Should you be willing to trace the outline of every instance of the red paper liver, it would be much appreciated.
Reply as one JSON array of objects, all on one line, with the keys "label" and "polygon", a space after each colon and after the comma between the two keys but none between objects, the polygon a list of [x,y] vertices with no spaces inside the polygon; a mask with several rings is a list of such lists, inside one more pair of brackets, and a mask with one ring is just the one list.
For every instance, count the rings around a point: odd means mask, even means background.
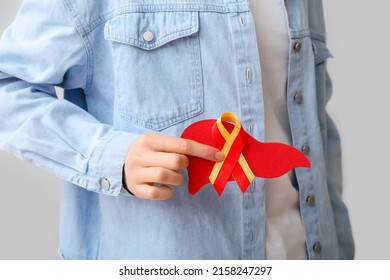
[{"label": "red paper liver", "polygon": [[[258,141],[250,135],[245,132],[247,136],[246,144],[242,152],[249,166],[256,177],[271,178],[279,177],[293,169],[299,167],[310,168],[310,162],[302,152],[291,146],[280,143],[266,143]],[[200,158],[189,156],[190,162],[188,167],[189,181],[188,189],[190,194],[195,194],[205,185],[210,183],[209,176],[213,168],[215,163]],[[182,138],[191,139],[201,143],[209,145],[222,150],[221,144],[216,143],[212,136],[212,129],[217,120],[204,120],[195,123],[186,128],[182,135]],[[228,122],[223,122],[224,127],[230,132],[234,129],[234,125]],[[223,189],[217,189],[218,196],[222,194]],[[229,181],[234,181],[234,177],[230,176]],[[246,188],[241,190],[245,192]]]}]

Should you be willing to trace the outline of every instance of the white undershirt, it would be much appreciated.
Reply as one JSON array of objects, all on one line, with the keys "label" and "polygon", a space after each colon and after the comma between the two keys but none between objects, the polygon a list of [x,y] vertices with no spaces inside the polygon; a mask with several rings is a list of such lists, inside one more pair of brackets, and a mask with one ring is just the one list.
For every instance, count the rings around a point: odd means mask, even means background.
[{"label": "white undershirt", "polygon": [[[251,8],[254,17],[261,65],[263,93],[265,112],[265,142],[279,142],[291,144],[291,134],[287,110],[286,91],[289,58],[290,42],[287,12],[284,5],[284,0],[249,0]],[[292,185],[290,177],[291,173],[278,178],[266,180],[266,259],[307,259],[303,226],[300,217],[298,192]]]}]

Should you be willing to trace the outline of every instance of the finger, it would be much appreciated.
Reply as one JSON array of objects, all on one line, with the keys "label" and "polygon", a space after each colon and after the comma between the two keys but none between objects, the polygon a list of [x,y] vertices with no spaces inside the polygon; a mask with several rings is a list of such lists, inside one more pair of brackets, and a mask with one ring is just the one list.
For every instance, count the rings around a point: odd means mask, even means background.
[{"label": "finger", "polygon": [[166,184],[179,186],[183,181],[184,177],[181,173],[170,170],[165,168],[157,167],[151,167],[147,168],[140,168],[133,172],[132,177],[135,184],[140,183],[151,183]]},{"label": "finger", "polygon": [[197,157],[212,161],[219,161],[223,159],[224,157],[223,153],[219,150],[211,146],[203,144],[200,143],[192,140],[186,139],[178,138],[176,139],[177,143],[177,149],[174,151],[180,154],[183,154]]},{"label": "finger", "polygon": [[167,200],[173,196],[173,192],[172,189],[167,186],[164,186],[158,187],[148,184],[138,184],[140,185],[135,185],[133,186],[129,189],[137,198],[149,200]]},{"label": "finger", "polygon": [[201,158],[212,161],[218,161],[222,160],[224,156],[221,151],[211,146],[206,145],[196,142],[192,140],[174,137],[164,135],[156,134],[146,134],[144,139],[140,139],[143,141],[147,141],[147,145],[153,149],[157,151],[172,153],[176,153],[180,154],[193,156]]},{"label": "finger", "polygon": [[139,157],[138,156],[137,163],[139,165],[145,167],[155,167],[157,166],[175,171],[178,170],[186,169],[187,168],[189,164],[189,160],[187,156],[180,154],[171,153],[163,152],[156,152],[149,156]]}]

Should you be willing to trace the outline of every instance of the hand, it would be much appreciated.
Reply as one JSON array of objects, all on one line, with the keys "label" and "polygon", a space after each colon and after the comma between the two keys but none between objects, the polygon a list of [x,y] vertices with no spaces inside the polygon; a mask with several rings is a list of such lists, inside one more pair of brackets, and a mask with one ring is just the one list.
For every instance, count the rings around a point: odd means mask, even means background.
[{"label": "hand", "polygon": [[[136,197],[143,199],[160,200],[166,200],[173,196],[173,190],[167,184],[178,186],[183,182],[183,175],[178,171],[187,168],[189,163],[188,155],[198,157],[212,161],[219,161],[223,159],[223,153],[217,149],[191,140],[161,135],[159,134],[150,133],[144,134],[137,138],[130,148],[125,160],[124,171],[124,181],[129,191],[133,193]],[[161,188],[154,186],[154,183],[162,184]]]}]

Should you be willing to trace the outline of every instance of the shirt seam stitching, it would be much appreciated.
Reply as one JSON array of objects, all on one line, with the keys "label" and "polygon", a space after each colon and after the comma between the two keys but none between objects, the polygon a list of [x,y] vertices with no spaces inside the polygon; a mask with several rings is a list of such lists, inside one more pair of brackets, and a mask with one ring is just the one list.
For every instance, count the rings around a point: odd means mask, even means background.
[{"label": "shirt seam stitching", "polygon": [[88,33],[81,23],[81,21],[72,4],[65,0],[62,0],[62,2],[69,14],[73,22],[74,26],[78,33],[83,44],[85,50],[87,62],[86,61],[87,72],[86,77],[85,86],[84,90],[87,91],[91,88],[92,84],[93,76],[93,71],[94,65],[92,57],[93,57],[93,51],[91,47],[91,43],[89,39],[88,38]]}]

